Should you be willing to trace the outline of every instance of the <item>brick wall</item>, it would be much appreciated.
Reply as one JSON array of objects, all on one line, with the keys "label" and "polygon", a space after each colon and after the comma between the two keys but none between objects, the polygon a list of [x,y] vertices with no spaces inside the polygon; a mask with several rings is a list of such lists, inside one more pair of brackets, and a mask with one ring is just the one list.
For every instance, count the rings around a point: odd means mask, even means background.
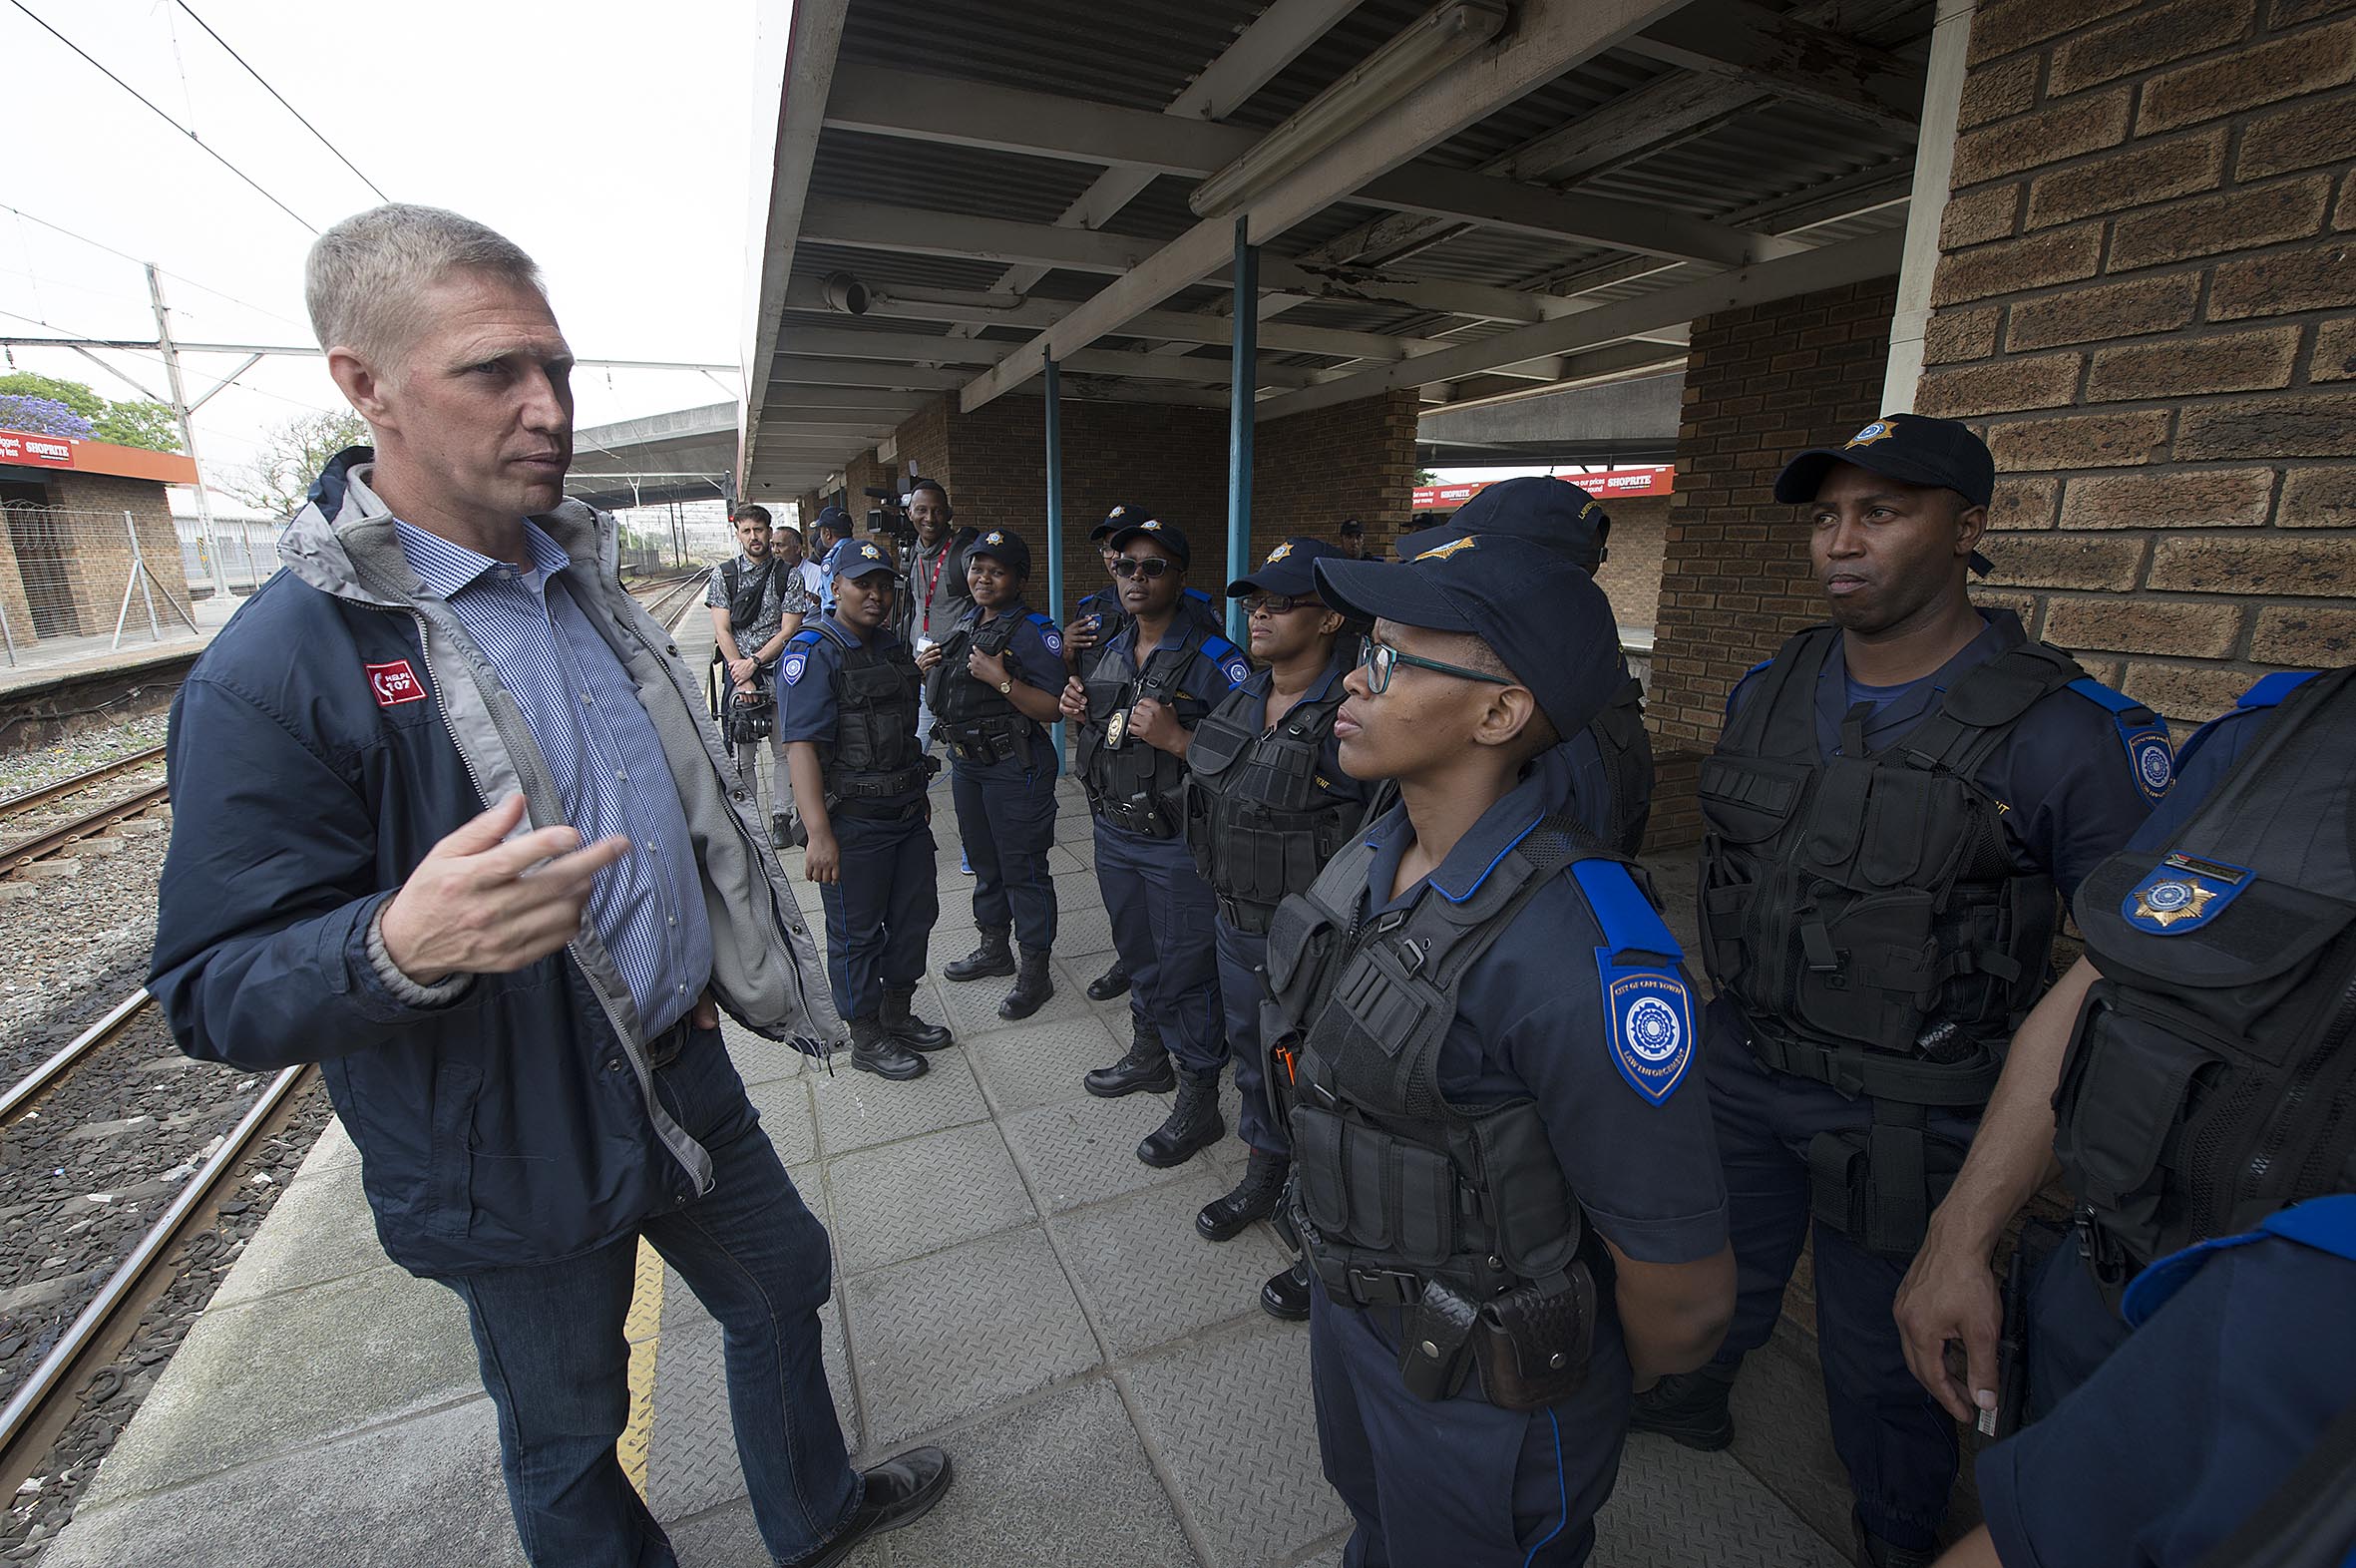
[{"label": "brick wall", "polygon": [[904,473],[911,472],[940,481],[949,488],[954,499],[957,493],[954,458],[950,441],[951,399],[943,398],[934,401],[904,422],[896,432],[898,459]]},{"label": "brick wall", "polygon": [[1875,416],[1885,370],[1896,280],[1887,278],[1696,319],[1685,380],[1677,460],[1678,488],[1669,508],[1648,707],[1660,763],[1651,833],[1653,848],[1694,842],[1700,831],[1693,786],[1699,758],[1715,742],[1729,691],[1750,665],[1767,656],[1793,631],[1822,618],[1822,602],[1807,562],[1807,533],[1794,508],[1771,500],[1772,481],[1790,452],[1845,436]]},{"label": "brick wall", "polygon": [[1649,629],[1655,627],[1662,588],[1666,539],[1674,498],[1645,496],[1610,500],[1605,509],[1612,522],[1607,558],[1595,579],[1611,600],[1618,625]]},{"label": "brick wall", "polygon": [[1414,480],[1417,395],[1408,388],[1260,423],[1254,433],[1252,557],[1256,562],[1289,535],[1333,539],[1342,520],[1355,516],[1366,525],[1369,554],[1384,553],[1408,521]]},{"label": "brick wall", "polygon": [[2089,668],[2180,722],[2212,716],[2266,667],[2349,663],[2356,641],[2356,191],[2349,176],[2356,126],[2356,19],[2339,0],[1999,0],[1976,15],[1918,407],[1981,428],[2002,473],[1989,555],[2002,595],[2022,608],[2033,632],[2081,653]]},{"label": "brick wall", "polygon": [[[83,634],[113,629],[134,561],[129,530],[122,525],[125,512],[132,514],[139,538],[139,548],[158,594],[158,619],[170,623],[178,618],[162,600],[167,594],[188,610],[190,597],[177,535],[165,486],[158,482],[61,471],[48,484],[68,546],[60,562],[64,587]],[[131,614],[144,624],[146,603],[134,592]]]}]

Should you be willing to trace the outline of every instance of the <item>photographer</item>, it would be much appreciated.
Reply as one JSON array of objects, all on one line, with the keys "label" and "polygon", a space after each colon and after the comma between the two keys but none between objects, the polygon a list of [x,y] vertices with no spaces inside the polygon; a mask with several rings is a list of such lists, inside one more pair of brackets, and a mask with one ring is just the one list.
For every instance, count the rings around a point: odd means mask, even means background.
[{"label": "photographer", "polygon": [[797,575],[781,566],[772,554],[770,514],[762,507],[748,504],[737,512],[735,525],[741,554],[713,570],[704,598],[715,628],[714,664],[727,666],[724,683],[715,676],[715,713],[734,757],[739,782],[757,804],[759,793],[757,755],[762,739],[768,739],[773,756],[770,826],[772,844],[782,849],[792,842],[792,820],[782,744],[776,738],[768,672],[806,614],[818,606]]}]

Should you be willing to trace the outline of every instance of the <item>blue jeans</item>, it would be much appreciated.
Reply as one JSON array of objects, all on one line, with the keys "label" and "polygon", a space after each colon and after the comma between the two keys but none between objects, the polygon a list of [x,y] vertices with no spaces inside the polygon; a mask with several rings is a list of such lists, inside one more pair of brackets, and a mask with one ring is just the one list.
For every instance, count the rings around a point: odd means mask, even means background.
[{"label": "blue jeans", "polygon": [[[656,1074],[666,1107],[711,1153],[715,1185],[709,1195],[644,1221],[639,1230],[721,1324],[732,1423],[756,1521],[770,1554],[782,1564],[810,1555],[845,1525],[861,1498],[861,1478],[850,1466],[822,1362],[818,1311],[831,1295],[831,1244],[786,1175],[715,1029],[697,1032],[676,1061]],[[628,1410],[626,1319],[635,1275],[637,1236],[626,1236],[560,1262],[478,1272],[445,1280],[467,1305],[485,1386],[497,1408],[505,1478],[522,1545],[536,1568],[673,1568],[670,1543],[621,1469],[615,1450]]]}]

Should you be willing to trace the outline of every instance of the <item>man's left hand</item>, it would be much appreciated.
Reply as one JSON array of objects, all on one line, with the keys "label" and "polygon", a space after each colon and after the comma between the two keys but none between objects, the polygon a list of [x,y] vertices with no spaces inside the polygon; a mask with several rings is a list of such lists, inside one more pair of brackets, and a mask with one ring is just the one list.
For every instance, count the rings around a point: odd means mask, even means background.
[{"label": "man's left hand", "polygon": [[751,687],[759,668],[758,660],[748,657],[738,657],[727,660],[731,679],[741,688]]}]

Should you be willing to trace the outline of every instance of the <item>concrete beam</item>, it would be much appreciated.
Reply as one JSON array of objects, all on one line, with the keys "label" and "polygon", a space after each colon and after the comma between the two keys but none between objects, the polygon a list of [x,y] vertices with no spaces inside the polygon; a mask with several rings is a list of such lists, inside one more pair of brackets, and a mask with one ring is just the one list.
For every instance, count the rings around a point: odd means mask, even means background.
[{"label": "concrete beam", "polygon": [[[1019,348],[1017,343],[941,335],[788,325],[780,339],[780,348],[791,353],[913,365],[994,365]],[[1063,362],[1075,374],[1095,373],[1183,381],[1225,380],[1229,371],[1226,357],[1148,355],[1125,351],[1085,349],[1066,357]],[[1256,369],[1261,385],[1305,386],[1313,383],[1319,372],[1280,364],[1265,355]]]},{"label": "concrete beam", "polygon": [[1657,24],[1629,42],[1630,51],[1688,70],[1733,76],[1777,99],[1814,105],[1890,129],[1911,130],[1916,123],[1923,89],[1920,71],[1892,54],[1864,46],[1827,29],[1791,19],[1746,0],[1698,0],[1697,4]]}]

